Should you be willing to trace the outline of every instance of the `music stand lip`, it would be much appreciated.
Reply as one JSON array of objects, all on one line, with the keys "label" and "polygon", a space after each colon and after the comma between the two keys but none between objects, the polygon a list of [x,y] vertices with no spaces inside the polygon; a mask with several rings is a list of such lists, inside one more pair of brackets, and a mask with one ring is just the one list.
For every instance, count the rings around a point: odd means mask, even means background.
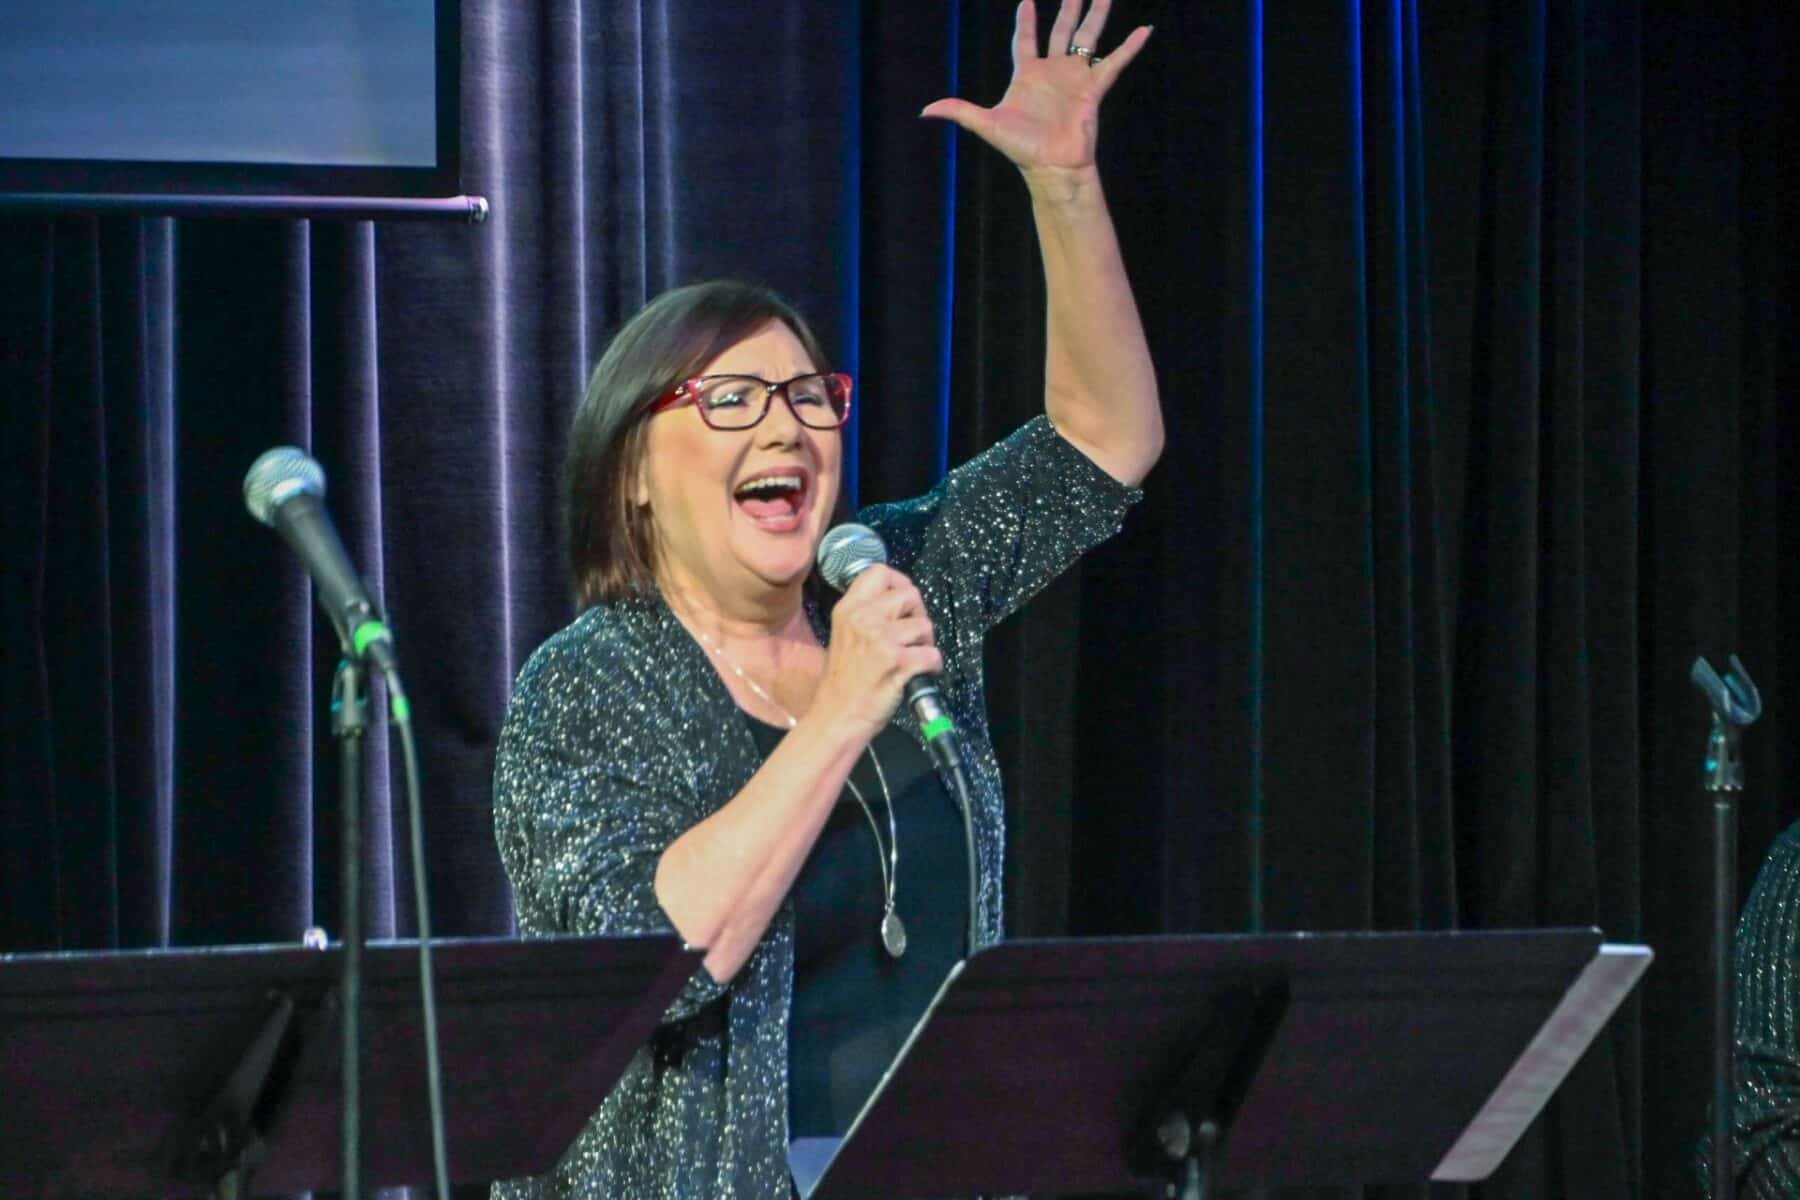
[{"label": "music stand lip", "polygon": [[[296,942],[253,942],[45,951],[0,952],[0,966],[11,964],[125,964],[135,962],[233,958],[247,954],[264,955],[291,955],[294,959],[315,958],[341,950],[342,943],[334,940],[319,949]],[[672,935],[664,933],[629,933],[603,935],[572,934],[538,935],[487,935],[432,938],[432,948],[462,948],[527,944],[541,946],[589,947],[602,939],[611,943],[639,942],[647,945],[666,943]],[[384,949],[417,947],[415,937],[366,938],[364,946]],[[8,981],[0,975],[0,994],[4,994]]]},{"label": "music stand lip", "polygon": [[[322,950],[286,944],[0,954],[0,1087],[10,1119],[0,1126],[0,1195],[193,1196],[209,1189],[170,1178],[170,1137],[182,1120],[204,1109],[230,1075],[277,992],[294,996],[298,1010],[288,1095],[265,1106],[268,1161],[256,1175],[257,1192],[325,1190],[337,1183],[336,1026],[331,1007],[341,950],[336,943]],[[467,1183],[540,1173],[555,1162],[655,1026],[703,957],[671,934],[435,939],[453,1178]],[[416,941],[391,938],[366,944],[365,975],[370,1126],[383,1134],[365,1145],[365,1179],[370,1187],[428,1182],[432,1174],[418,1020]]]}]

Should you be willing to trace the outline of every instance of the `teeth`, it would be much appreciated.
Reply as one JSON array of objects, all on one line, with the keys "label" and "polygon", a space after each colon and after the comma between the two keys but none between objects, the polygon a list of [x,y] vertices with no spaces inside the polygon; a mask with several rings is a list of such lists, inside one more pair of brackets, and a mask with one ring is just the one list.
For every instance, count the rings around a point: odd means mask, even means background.
[{"label": "teeth", "polygon": [[744,495],[771,492],[798,492],[803,484],[799,476],[765,476],[749,482],[738,489],[738,495]]}]

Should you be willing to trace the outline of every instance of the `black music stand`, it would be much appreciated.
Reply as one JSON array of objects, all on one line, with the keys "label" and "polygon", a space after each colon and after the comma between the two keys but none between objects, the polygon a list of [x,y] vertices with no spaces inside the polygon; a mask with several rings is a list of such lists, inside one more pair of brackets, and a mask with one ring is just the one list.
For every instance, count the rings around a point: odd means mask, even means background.
[{"label": "black music stand", "polygon": [[[335,1012],[341,951],[272,947],[0,956],[0,1195],[36,1197],[246,1195],[335,1189],[341,1178],[339,1027]],[[434,940],[451,1180],[472,1183],[542,1173],[564,1152],[701,960],[673,937]],[[370,942],[364,962],[364,1178],[369,1187],[428,1183],[433,1174],[419,1007],[417,943]]]},{"label": "black music stand", "polygon": [[955,969],[845,1138],[796,1141],[789,1158],[806,1200],[897,1200],[973,1194],[1116,1192],[1135,1189],[1202,1197],[1226,1187],[1477,1180],[1492,1172],[1650,962],[1643,947],[1604,947],[1594,929],[1451,934],[1309,934],[1007,942],[982,951]]}]

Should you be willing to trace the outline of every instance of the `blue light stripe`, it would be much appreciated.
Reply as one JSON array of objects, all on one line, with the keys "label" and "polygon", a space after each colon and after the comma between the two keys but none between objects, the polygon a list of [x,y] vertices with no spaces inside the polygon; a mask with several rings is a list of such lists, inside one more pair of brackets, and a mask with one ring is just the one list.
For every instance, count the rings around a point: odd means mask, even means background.
[{"label": "blue light stripe", "polygon": [[[1353,252],[1357,298],[1357,351],[1356,400],[1360,415],[1360,484],[1367,508],[1364,531],[1365,600],[1373,627],[1376,623],[1376,548],[1374,486],[1374,418],[1371,385],[1371,342],[1369,284],[1364,51],[1362,38],[1363,10],[1361,0],[1350,0],[1348,24],[1352,129]],[[1370,821],[1365,838],[1366,862],[1373,863],[1376,852],[1374,822]],[[1378,688],[1376,654],[1372,641],[1369,660],[1371,694]],[[1375,745],[1371,738],[1365,767],[1371,787],[1375,776]],[[1367,911],[1372,914],[1372,897]]]},{"label": "blue light stripe", "polygon": [[[860,381],[863,245],[862,213],[863,113],[863,75],[862,52],[863,0],[846,4],[847,75],[845,184],[842,190],[844,251],[840,259],[841,285],[845,299],[841,355],[845,370]],[[855,404],[844,433],[842,474],[844,493],[851,512],[860,506],[860,404]]]},{"label": "blue light stripe", "polygon": [[[948,472],[953,378],[953,339],[956,284],[958,169],[959,127],[945,122],[944,139],[946,144],[942,272],[939,320],[939,396],[934,480],[943,478]],[[951,0],[949,7],[948,68],[948,96],[958,96],[960,56],[961,0]]]},{"label": "blue light stripe", "polygon": [[1253,933],[1265,928],[1264,861],[1265,813],[1264,776],[1265,657],[1264,508],[1264,400],[1265,300],[1264,283],[1265,189],[1264,122],[1265,117],[1264,0],[1251,0],[1250,15],[1251,102],[1250,107],[1250,377],[1251,529],[1249,664],[1250,747],[1249,812],[1249,928]]},{"label": "blue light stripe", "polygon": [[[1390,0],[1390,50],[1392,66],[1392,103],[1394,115],[1392,150],[1394,177],[1394,202],[1397,212],[1396,264],[1398,361],[1401,368],[1397,376],[1400,427],[1397,431],[1403,484],[1410,480],[1410,280],[1409,244],[1411,227],[1408,199],[1408,166],[1406,153],[1407,101],[1405,86],[1405,53],[1403,33],[1403,0]],[[1399,499],[1404,509],[1408,489],[1403,485]]]}]

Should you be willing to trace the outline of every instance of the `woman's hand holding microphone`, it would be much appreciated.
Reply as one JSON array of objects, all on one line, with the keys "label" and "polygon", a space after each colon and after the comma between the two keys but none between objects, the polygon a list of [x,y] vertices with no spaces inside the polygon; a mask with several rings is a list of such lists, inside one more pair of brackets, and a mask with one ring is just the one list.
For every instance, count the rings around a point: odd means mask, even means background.
[{"label": "woman's hand holding microphone", "polygon": [[871,740],[890,719],[899,704],[906,684],[913,676],[938,674],[944,666],[922,595],[907,576],[883,564],[870,564],[859,573],[835,606],[831,619],[832,633],[826,663],[809,713],[848,722],[863,741]]}]

